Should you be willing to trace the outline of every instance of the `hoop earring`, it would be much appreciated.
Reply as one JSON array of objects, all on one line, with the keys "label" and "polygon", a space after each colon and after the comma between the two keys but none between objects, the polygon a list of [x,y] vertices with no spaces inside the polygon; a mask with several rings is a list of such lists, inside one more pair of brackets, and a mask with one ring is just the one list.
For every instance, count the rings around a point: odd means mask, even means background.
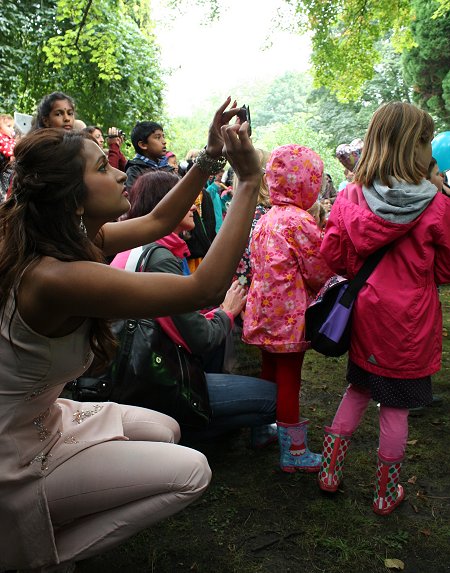
[{"label": "hoop earring", "polygon": [[80,215],[80,221],[79,228],[82,234],[86,236],[87,236],[87,230],[85,225],[83,219],[82,215]]}]

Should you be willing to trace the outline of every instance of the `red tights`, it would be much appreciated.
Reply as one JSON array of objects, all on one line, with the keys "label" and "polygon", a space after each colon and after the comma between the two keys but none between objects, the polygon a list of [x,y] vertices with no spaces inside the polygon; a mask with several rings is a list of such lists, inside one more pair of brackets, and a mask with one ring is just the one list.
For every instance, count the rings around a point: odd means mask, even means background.
[{"label": "red tights", "polygon": [[301,384],[301,370],[304,357],[304,352],[294,353],[272,353],[262,350],[262,367],[261,378],[277,383],[277,421],[288,424],[298,424],[300,415],[299,398]]}]

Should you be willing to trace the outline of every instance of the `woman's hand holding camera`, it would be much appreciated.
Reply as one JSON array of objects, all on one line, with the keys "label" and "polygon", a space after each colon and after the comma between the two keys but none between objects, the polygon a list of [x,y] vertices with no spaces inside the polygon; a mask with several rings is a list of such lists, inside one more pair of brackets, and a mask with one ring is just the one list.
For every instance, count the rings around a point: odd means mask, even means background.
[{"label": "woman's hand holding camera", "polygon": [[240,182],[250,182],[259,188],[260,183],[262,176],[262,171],[258,155],[251,141],[248,131],[248,121],[241,124],[237,123],[222,127],[222,134],[224,141],[224,145],[223,152],[226,157],[233,168],[237,177]]},{"label": "woman's hand holding camera", "polygon": [[223,155],[222,154],[224,143],[223,136],[221,132],[221,127],[228,125],[229,121],[237,114],[238,110],[236,101],[234,101],[229,110],[227,108],[231,102],[231,97],[228,97],[221,107],[216,111],[209,129],[208,140],[206,148],[206,152],[212,157],[217,158]]}]

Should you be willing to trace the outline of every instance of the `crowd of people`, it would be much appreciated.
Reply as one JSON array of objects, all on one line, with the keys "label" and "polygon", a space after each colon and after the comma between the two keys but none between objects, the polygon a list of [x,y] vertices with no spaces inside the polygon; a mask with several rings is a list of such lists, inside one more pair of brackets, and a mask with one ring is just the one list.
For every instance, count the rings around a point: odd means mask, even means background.
[{"label": "crowd of people", "polygon": [[[269,151],[253,147],[248,122],[239,119],[240,108],[229,97],[213,116],[204,150],[191,150],[182,162],[167,148],[163,127],[156,121],[138,121],[130,134],[135,155],[127,159],[123,152],[124,133],[115,127],[104,129],[77,119],[74,99],[61,92],[52,92],[38,104],[30,133],[16,137],[12,115],[0,115],[1,200],[0,211],[0,516],[0,569],[43,572],[74,571],[76,563],[117,545],[135,533],[185,508],[205,492],[212,475],[205,455],[180,443],[188,432],[172,418],[155,410],[111,402],[79,402],[60,396],[67,384],[87,371],[94,359],[97,366],[108,365],[117,347],[109,321],[132,317],[157,319],[169,338],[203,360],[212,413],[208,427],[194,431],[195,438],[212,440],[236,428],[251,427],[251,448],[261,448],[278,441],[281,471],[316,473],[320,489],[335,493],[341,484],[346,452],[370,400],[380,404],[380,434],[372,509],[381,516],[391,513],[405,497],[399,480],[407,442],[409,409],[428,405],[432,401],[431,376],[440,369],[442,322],[437,285],[450,282],[450,206],[443,174],[432,156],[433,120],[427,113],[408,103],[394,102],[382,105],[374,114],[364,138],[338,149],[345,177],[336,189],[318,153],[297,141]],[[368,257],[388,244],[388,250],[360,292],[354,305],[345,394],[332,421],[325,429],[323,451],[315,454],[308,449],[308,420],[300,414],[301,368],[309,343],[305,338],[305,311],[332,274],[353,278]],[[261,377],[240,376],[226,369],[224,348],[236,324],[242,328],[244,343],[261,349]],[[131,272],[144,247],[154,241],[161,246],[149,272]]]}]

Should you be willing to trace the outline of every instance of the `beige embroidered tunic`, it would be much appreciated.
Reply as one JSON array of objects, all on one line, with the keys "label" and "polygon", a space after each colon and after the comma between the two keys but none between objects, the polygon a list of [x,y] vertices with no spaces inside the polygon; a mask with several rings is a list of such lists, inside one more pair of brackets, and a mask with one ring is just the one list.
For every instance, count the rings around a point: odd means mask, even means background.
[{"label": "beige embroidered tunic", "polygon": [[112,403],[97,404],[76,402],[58,398],[65,385],[83,372],[92,360],[89,342],[89,320],[71,334],[60,338],[47,338],[32,331],[24,322],[17,310],[9,326],[12,309],[11,296],[0,329],[0,569],[29,568],[58,563],[58,554],[44,490],[44,480],[54,469],[82,450],[98,443],[116,439],[125,439],[119,406]]}]

